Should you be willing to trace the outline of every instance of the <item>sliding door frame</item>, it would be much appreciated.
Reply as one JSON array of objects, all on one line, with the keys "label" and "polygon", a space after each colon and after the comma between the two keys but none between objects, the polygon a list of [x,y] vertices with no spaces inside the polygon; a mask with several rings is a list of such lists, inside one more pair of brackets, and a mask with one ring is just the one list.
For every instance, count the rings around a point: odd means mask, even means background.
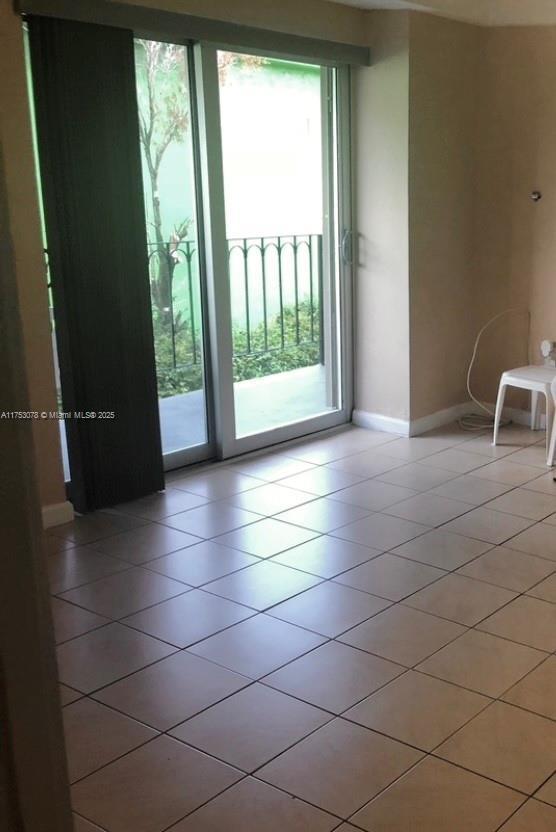
[{"label": "sliding door frame", "polygon": [[[352,331],[352,272],[351,255],[347,256],[346,239],[351,240],[352,217],[351,186],[350,71],[346,65],[322,65],[326,78],[323,87],[330,113],[327,117],[328,135],[323,147],[323,166],[328,171],[325,180],[325,209],[332,213],[325,234],[324,268],[329,270],[329,280],[332,290],[329,307],[331,377],[333,381],[340,374],[340,384],[334,383],[334,398],[341,397],[338,409],[250,435],[237,437],[234,399],[231,300],[225,215],[224,186],[217,53],[222,48],[242,53],[242,49],[198,42],[193,46],[197,90],[205,246],[206,250],[208,308],[212,370],[216,454],[219,459],[224,459],[344,424],[351,419],[353,394]],[[291,56],[264,50],[266,56],[289,60]],[[248,54],[256,54],[256,50],[247,49]]]}]

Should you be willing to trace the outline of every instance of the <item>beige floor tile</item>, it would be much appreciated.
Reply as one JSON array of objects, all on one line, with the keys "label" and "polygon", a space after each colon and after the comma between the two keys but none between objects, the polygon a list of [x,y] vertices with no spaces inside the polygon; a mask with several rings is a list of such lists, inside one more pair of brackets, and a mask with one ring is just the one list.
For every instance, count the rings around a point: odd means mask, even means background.
[{"label": "beige floor tile", "polygon": [[531,525],[531,520],[492,510],[483,507],[479,507],[464,515],[448,523],[445,527],[446,531],[452,532],[496,544],[501,544],[513,537]]},{"label": "beige floor tile", "polygon": [[265,763],[331,719],[330,714],[263,685],[255,684],[237,693],[193,718],[176,727],[171,733],[175,737],[246,772],[251,772]]},{"label": "beige floor tile", "polygon": [[379,511],[387,507],[416,495],[415,490],[385,483],[378,480],[367,480],[358,484],[334,493],[332,499],[364,508],[370,511]]},{"label": "beige floor tile", "polygon": [[447,574],[436,568],[390,554],[384,554],[372,560],[338,576],[335,581],[376,595],[394,601],[399,601]]},{"label": "beige floor tile", "polygon": [[518,516],[531,519],[536,521],[540,521],[556,511],[556,496],[549,495],[521,488],[517,488],[493,500],[488,505],[489,509],[505,512]]},{"label": "beige floor tile", "polygon": [[384,513],[421,523],[432,527],[436,527],[469,511],[471,506],[467,503],[442,496],[428,494],[420,494],[407,500],[403,501],[384,509]]},{"label": "beige floor tile", "polygon": [[337,719],[320,729],[267,765],[257,773],[260,778],[343,818],[348,817],[411,766],[419,759],[420,753],[404,745],[341,719]]},{"label": "beige floor tile", "polygon": [[146,568],[187,584],[197,587],[258,562],[255,557],[235,549],[217,544],[213,541],[204,541],[187,548],[149,562]]},{"label": "beige floor tile", "polygon": [[74,813],[73,815],[74,823],[73,828],[74,832],[105,832],[100,827],[79,816]]},{"label": "beige floor tile", "polygon": [[109,684],[174,652],[174,648],[158,640],[119,624],[113,623],[60,645],[57,650],[59,676],[61,682],[82,692],[87,693]]},{"label": "beige floor tile", "polygon": [[224,698],[236,692],[250,682],[246,678],[185,652],[179,652],[96,693],[94,698],[138,720],[159,730],[167,730]]},{"label": "beige floor tile", "polygon": [[329,832],[335,828],[338,822],[336,818],[298,799],[293,799],[283,792],[257,780],[247,777],[167,831],[170,832],[249,832],[308,832]]},{"label": "beige floor tile", "polygon": [[223,499],[235,494],[257,487],[263,484],[262,480],[244,474],[229,468],[216,468],[209,466],[205,471],[183,477],[171,477],[171,483],[172,487],[203,496],[211,500]]},{"label": "beige floor tile", "polygon": [[538,799],[556,807],[556,775],[553,775],[539,791],[535,795]]},{"label": "beige floor tile", "polygon": [[304,592],[272,608],[268,613],[273,616],[332,638],[378,613],[389,606],[389,602],[371,595],[333,582],[328,581]]},{"label": "beige floor tile", "polygon": [[326,578],[331,578],[379,555],[380,551],[369,547],[325,535],[323,535],[286,551],[274,557],[273,561],[289,566]]},{"label": "beige floor tile", "polygon": [[[527,594],[533,597],[541,599],[552,603],[556,603],[556,573],[555,573],[541,582],[534,587],[528,590]],[[553,561],[550,566],[554,566]]]},{"label": "beige floor tile", "polygon": [[532,671],[501,697],[504,701],[524,708],[556,721],[556,657],[550,656],[547,660]]},{"label": "beige floor tile", "polygon": [[164,736],[150,742],[81,781],[72,787],[72,802],[74,809],[112,832],[159,832],[180,819],[236,781],[241,776],[234,769],[186,746],[178,741]]},{"label": "beige floor tile", "polygon": [[509,819],[499,832],[534,832],[552,832],[556,827],[556,809],[546,805],[534,799],[530,799]]},{"label": "beige floor tile", "polygon": [[140,568],[134,568],[98,580],[94,582],[63,593],[60,598],[112,619],[119,619],[159,602],[186,592],[190,589],[187,585],[150,571]]},{"label": "beige floor tile", "polygon": [[430,530],[429,526],[377,513],[354,523],[341,527],[334,532],[334,536],[382,550],[387,550],[395,547]]},{"label": "beige floor tile", "polygon": [[53,536],[46,531],[42,534],[42,541],[43,549],[48,556],[53,555],[63,551],[69,550],[76,547],[76,545],[73,541]]},{"label": "beige floor tile", "polygon": [[552,514],[546,518],[545,522],[551,525],[556,525],[556,513],[555,513],[553,514]]},{"label": "beige floor tile", "polygon": [[499,443],[504,446],[516,446],[516,450],[520,447],[545,441],[545,431],[531,431],[529,427],[516,424],[511,424],[501,428],[499,434]]},{"label": "beige floor tile", "polygon": [[47,565],[51,592],[57,594],[104,577],[130,568],[128,563],[101,554],[86,546],[82,546],[53,554],[48,556]]},{"label": "beige floor tile", "polygon": [[288,451],[289,456],[322,465],[340,458],[369,450],[374,447],[390,443],[396,439],[395,435],[383,432],[351,428],[350,430],[335,434],[322,439],[314,439],[297,443],[289,446]]},{"label": "beige floor tile", "polygon": [[[435,494],[464,502],[478,506],[503,494],[509,490],[511,486],[479,478],[471,474],[467,474],[452,480],[442,485],[431,490],[430,494]],[[464,443],[462,450],[466,450],[465,446],[470,443]]]},{"label": "beige floor tile", "polygon": [[59,688],[61,705],[63,707],[81,698],[83,694],[65,685],[61,684],[60,683]]},{"label": "beige floor tile", "polygon": [[461,535],[452,534],[441,529],[435,529],[392,550],[395,554],[450,571],[455,569],[470,561],[491,548],[491,544]]},{"label": "beige floor tile", "polygon": [[223,535],[216,539],[217,543],[229,546],[259,557],[267,558],[305,542],[318,536],[316,532],[281,522],[273,518],[267,518]]},{"label": "beige floor tile", "polygon": [[454,443],[452,439],[439,436],[419,436],[417,437],[403,437],[396,439],[383,448],[383,452],[392,457],[409,461],[417,461],[431,455],[450,448]]},{"label": "beige floor tile", "polygon": [[157,736],[154,730],[87,698],[83,698],[63,709],[64,733],[70,783],[78,780],[144,743]]},{"label": "beige floor tile", "polygon": [[249,511],[270,516],[306,503],[312,500],[314,496],[298,490],[273,483],[267,483],[255,488],[229,497],[227,502]]},{"label": "beige floor tile", "polygon": [[412,671],[408,671],[345,713],[344,717],[425,751],[431,751],[492,701],[488,698],[440,680]]},{"label": "beige floor tile", "polygon": [[556,495],[556,483],[554,479],[554,475],[551,471],[535,479],[530,481],[523,485],[523,488],[530,490],[552,495]]},{"label": "beige floor tile", "polygon": [[143,610],[123,620],[125,624],[181,648],[189,646],[253,615],[254,611],[248,608],[200,590],[194,590]]},{"label": "beige floor tile", "polygon": [[547,457],[546,448],[546,444],[543,440],[542,444],[530,445],[528,447],[515,451],[512,455],[508,457],[508,461],[514,463],[522,464],[535,467],[546,470]]},{"label": "beige floor tile", "polygon": [[49,535],[70,541],[77,545],[87,544],[110,536],[122,531],[144,525],[145,521],[139,518],[129,517],[109,512],[98,511],[91,514],[77,517],[69,523],[57,526],[49,530]]},{"label": "beige floor tile", "polygon": [[430,467],[423,463],[411,463],[387,472],[378,476],[377,480],[390,484],[418,491],[427,491],[449,481],[457,476],[456,472],[448,471],[433,467]]},{"label": "beige floor tile", "polygon": [[519,592],[525,592],[554,571],[554,564],[549,561],[504,547],[495,547],[475,560],[459,569],[458,573],[502,587]]},{"label": "beige floor tile", "polygon": [[264,678],[264,683],[331,712],[339,714],[390,681],[403,672],[403,668],[388,661],[336,642],[329,642]]},{"label": "beige floor tile", "polygon": [[546,523],[538,523],[510,540],[507,544],[509,548],[540,556],[556,562],[556,536],[553,525]]},{"label": "beige floor tile", "polygon": [[405,461],[386,455],[387,446],[382,447],[346,457],[327,464],[329,468],[367,478],[374,477],[391,470],[404,465]]},{"label": "beige floor tile", "polygon": [[323,533],[329,532],[339,527],[356,521],[369,515],[369,510],[347,503],[328,498],[321,498],[278,514],[277,519],[297,525]]},{"label": "beige floor tile", "polygon": [[505,458],[488,464],[476,471],[473,475],[482,479],[486,479],[502,483],[513,486],[521,486],[539,476],[539,469],[535,467],[510,462]]},{"label": "beige floor tile", "polygon": [[261,561],[240,571],[219,579],[205,586],[206,591],[258,610],[264,610],[298,594],[320,582],[319,577],[270,561]]},{"label": "beige floor tile", "polygon": [[261,519],[260,515],[240,508],[223,501],[217,501],[166,518],[164,522],[166,526],[194,535],[198,538],[213,538],[220,535],[248,525]]},{"label": "beige floor tile", "polygon": [[494,614],[478,625],[478,629],[542,650],[549,652],[556,650],[556,605],[533,598],[522,596]]},{"label": "beige floor tile", "polygon": [[466,631],[461,625],[397,604],[340,636],[340,640],[355,647],[383,657],[408,667],[412,667]]},{"label": "beige floor tile", "polygon": [[546,654],[521,645],[476,631],[472,630],[446,646],[417,666],[418,670],[489,696],[498,697],[546,658]]},{"label": "beige floor tile", "polygon": [[258,679],[316,647],[324,641],[322,637],[303,629],[263,614],[259,614],[201,642],[188,649],[196,654],[253,679]]},{"label": "beige floor tile", "polygon": [[425,462],[427,466],[456,473],[463,474],[476,470],[485,465],[487,461],[484,456],[468,452],[466,453],[458,448],[452,448],[440,452],[426,458]]},{"label": "beige floor tile", "polygon": [[240,460],[230,465],[230,468],[269,482],[273,482],[305,471],[310,470],[314,467],[312,463],[291,457],[286,454],[276,453],[268,453],[262,455]]},{"label": "beige floor tile", "polygon": [[64,601],[57,598],[53,598],[51,604],[56,643],[60,643],[78,636],[109,623],[108,619]]},{"label": "beige floor tile", "polygon": [[426,587],[408,598],[404,601],[407,605],[456,622],[468,626],[473,626],[516,597],[516,593],[481,581],[477,581],[459,574],[449,574],[430,586]]},{"label": "beige floor tile", "polygon": [[177,513],[203,505],[207,502],[207,498],[169,487],[164,492],[155,494],[147,497],[123,504],[117,505],[116,510],[120,513],[127,514],[151,521],[158,521]]},{"label": "beige floor tile", "polygon": [[402,778],[356,814],[353,820],[360,827],[371,832],[454,832],[492,832],[523,802],[523,796],[505,787],[439,760],[429,757],[421,762]]},{"label": "beige floor tile", "polygon": [[308,471],[288,477],[281,481],[281,485],[307,492],[316,496],[325,496],[341,489],[344,489],[357,483],[362,481],[365,477],[327,467],[318,467]]},{"label": "beige floor tile", "polygon": [[436,750],[436,754],[457,764],[509,786],[530,794],[537,789],[556,768],[556,723],[534,714],[501,702],[494,702]]},{"label": "beige floor tile", "polygon": [[138,564],[154,559],[199,542],[199,537],[160,524],[152,523],[141,527],[115,535],[95,543],[93,545],[96,550],[113,557],[117,557],[129,563]]},{"label": "beige floor tile", "polygon": [[503,444],[499,443],[495,446],[492,445],[492,431],[489,431],[486,435],[478,436],[474,439],[469,440],[464,442],[459,445],[458,450],[479,454],[492,459],[502,458],[510,455],[521,449],[521,445],[517,443],[509,444]]}]

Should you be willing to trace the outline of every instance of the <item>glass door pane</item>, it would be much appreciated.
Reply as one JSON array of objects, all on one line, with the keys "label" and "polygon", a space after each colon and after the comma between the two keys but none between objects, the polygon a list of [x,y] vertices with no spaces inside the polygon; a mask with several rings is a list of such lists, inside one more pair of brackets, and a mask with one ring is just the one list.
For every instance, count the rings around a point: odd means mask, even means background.
[{"label": "glass door pane", "polygon": [[146,242],[149,260],[152,312],[163,452],[167,468],[200,458],[199,452],[209,441],[205,371],[203,270],[198,229],[195,120],[191,96],[192,83],[188,47],[137,38],[135,45],[137,90],[146,220]]},{"label": "glass door pane", "polygon": [[230,289],[236,437],[245,437],[336,411],[341,407],[336,325],[338,296],[335,203],[335,109],[333,105],[335,71],[304,63],[218,51],[219,92],[226,230]]}]

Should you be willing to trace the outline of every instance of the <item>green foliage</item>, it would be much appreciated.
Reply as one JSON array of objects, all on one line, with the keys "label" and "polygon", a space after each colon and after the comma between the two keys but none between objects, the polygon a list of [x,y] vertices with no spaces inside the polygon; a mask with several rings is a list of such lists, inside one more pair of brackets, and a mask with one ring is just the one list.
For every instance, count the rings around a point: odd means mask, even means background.
[{"label": "green foliage", "polygon": [[[282,329],[279,314],[269,320],[267,330],[267,349],[265,345],[264,321],[252,329],[250,341],[251,352],[247,355],[247,333],[244,327],[236,324],[233,329],[234,357],[233,361],[234,381],[241,381],[313,365],[320,361],[319,332],[319,313],[317,308],[313,313],[313,340],[311,340],[311,313],[309,301],[299,303],[298,321],[293,305],[284,308],[284,346],[282,350]],[[160,319],[154,318],[155,347],[159,396],[163,398],[201,389],[203,382],[202,366],[199,357],[203,354],[200,339],[196,336],[198,363],[193,365],[193,341],[188,321],[181,322],[175,330],[176,366],[174,366],[171,328]],[[297,346],[297,327],[299,327],[299,339],[302,343]]]}]

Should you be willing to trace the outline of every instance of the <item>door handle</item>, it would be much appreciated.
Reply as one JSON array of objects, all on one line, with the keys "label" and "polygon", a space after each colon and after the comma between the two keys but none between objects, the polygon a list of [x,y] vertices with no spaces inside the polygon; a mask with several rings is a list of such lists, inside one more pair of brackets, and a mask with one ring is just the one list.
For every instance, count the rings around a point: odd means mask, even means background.
[{"label": "door handle", "polygon": [[352,238],[352,233],[350,229],[344,229],[341,236],[340,249],[340,256],[342,264],[346,266],[351,265],[353,261]]}]

